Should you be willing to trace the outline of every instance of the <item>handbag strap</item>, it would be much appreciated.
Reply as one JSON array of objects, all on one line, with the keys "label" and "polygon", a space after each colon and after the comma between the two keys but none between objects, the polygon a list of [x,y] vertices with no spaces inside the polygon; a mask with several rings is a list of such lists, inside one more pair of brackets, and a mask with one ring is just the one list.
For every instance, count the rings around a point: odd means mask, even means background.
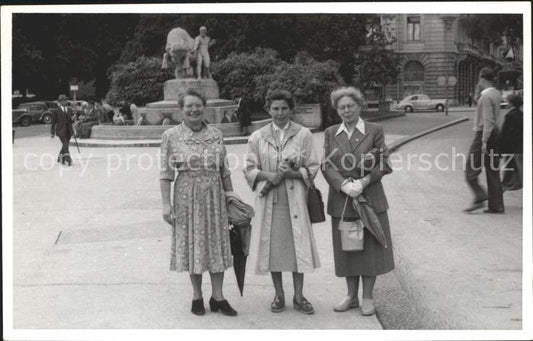
[{"label": "handbag strap", "polygon": [[349,196],[347,195],[346,194],[346,198],[344,206],[341,217],[341,221],[344,221],[344,216],[347,205],[348,200]]}]

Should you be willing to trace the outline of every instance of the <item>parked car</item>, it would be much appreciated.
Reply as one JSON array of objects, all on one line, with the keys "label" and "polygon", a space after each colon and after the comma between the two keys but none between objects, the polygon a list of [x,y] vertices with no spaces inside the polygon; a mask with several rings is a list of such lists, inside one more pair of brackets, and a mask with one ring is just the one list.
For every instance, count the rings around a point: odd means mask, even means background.
[{"label": "parked car", "polygon": [[58,105],[57,101],[43,101],[47,106],[50,109],[54,109],[59,108],[59,103]]},{"label": "parked car", "polygon": [[446,106],[446,99],[430,99],[430,97],[424,94],[414,94],[405,97],[396,107],[397,110],[403,110],[407,113],[416,110],[435,110],[438,112],[443,112]]},{"label": "parked car", "polygon": [[22,126],[28,126],[30,125],[32,121],[32,117],[29,112],[26,108],[21,108],[23,109],[12,109],[12,124],[19,124]]},{"label": "parked car", "polygon": [[52,121],[53,114],[51,109],[47,105],[45,102],[39,101],[37,102],[29,102],[20,104],[16,109],[25,109],[29,112],[32,121],[39,121],[46,124],[50,124]]},{"label": "parked car", "polygon": [[522,89],[520,90],[502,90],[501,92],[502,96],[502,100],[500,104],[500,107],[503,108],[507,108],[508,104],[507,97],[512,94],[517,94],[523,97],[523,91]]}]

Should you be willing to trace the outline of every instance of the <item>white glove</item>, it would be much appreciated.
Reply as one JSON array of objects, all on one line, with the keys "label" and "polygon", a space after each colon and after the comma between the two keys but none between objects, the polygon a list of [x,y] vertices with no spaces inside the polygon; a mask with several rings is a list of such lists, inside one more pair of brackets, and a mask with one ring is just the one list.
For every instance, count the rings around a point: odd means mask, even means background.
[{"label": "white glove", "polygon": [[348,181],[350,182],[347,182],[341,186],[341,191],[353,198],[355,198],[361,194],[363,190],[363,188],[361,184],[360,183],[356,183],[352,181]]}]

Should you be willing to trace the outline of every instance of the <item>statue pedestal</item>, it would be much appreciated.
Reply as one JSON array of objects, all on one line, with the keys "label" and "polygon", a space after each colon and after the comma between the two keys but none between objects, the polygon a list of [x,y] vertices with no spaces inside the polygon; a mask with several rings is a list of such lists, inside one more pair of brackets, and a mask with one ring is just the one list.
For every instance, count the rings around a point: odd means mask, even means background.
[{"label": "statue pedestal", "polygon": [[137,122],[140,116],[144,116],[145,124],[154,125],[161,125],[165,118],[170,118],[174,123],[178,123],[182,121],[182,115],[177,101],[180,93],[184,93],[188,89],[192,88],[205,95],[207,100],[207,104],[205,110],[205,118],[210,124],[220,123],[226,111],[236,111],[237,105],[234,101],[230,100],[219,99],[219,92],[217,84],[213,79],[203,79],[199,80],[191,78],[175,79],[169,80],[164,83],[164,100],[156,102],[149,103],[144,107],[139,108],[134,115],[134,122]]},{"label": "statue pedestal", "polygon": [[[181,122],[183,118],[182,117],[181,111],[176,100],[164,100],[150,103],[145,107],[139,108],[134,118],[135,123],[137,121],[139,115],[144,115],[146,124],[155,125],[161,125],[165,117],[169,117],[175,122]],[[238,107],[237,103],[231,100],[215,99],[208,100],[204,111],[207,122],[212,124],[215,123],[220,123],[224,115],[225,111],[235,112]]]},{"label": "statue pedestal", "polygon": [[196,90],[199,92],[204,94],[207,100],[215,99],[219,99],[219,90],[216,82],[212,79],[203,79],[199,80],[192,78],[186,78],[182,79],[174,79],[166,81],[163,88],[164,100],[177,100],[179,93],[184,93],[187,89],[191,88]]}]

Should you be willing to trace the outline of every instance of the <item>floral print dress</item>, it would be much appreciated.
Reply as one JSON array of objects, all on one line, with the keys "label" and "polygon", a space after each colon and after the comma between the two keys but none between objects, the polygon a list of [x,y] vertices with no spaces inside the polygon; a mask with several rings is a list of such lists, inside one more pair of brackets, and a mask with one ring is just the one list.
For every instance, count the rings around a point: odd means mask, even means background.
[{"label": "floral print dress", "polygon": [[172,231],[170,262],[170,271],[187,271],[192,274],[200,274],[206,271],[213,272],[221,272],[230,267],[232,260],[229,235],[229,226],[226,208],[225,193],[222,183],[222,178],[230,176],[222,134],[218,129],[205,125],[198,133],[192,130],[184,123],[163,132],[161,147],[161,168],[160,179],[174,180],[174,198],[173,203],[175,222]]}]

